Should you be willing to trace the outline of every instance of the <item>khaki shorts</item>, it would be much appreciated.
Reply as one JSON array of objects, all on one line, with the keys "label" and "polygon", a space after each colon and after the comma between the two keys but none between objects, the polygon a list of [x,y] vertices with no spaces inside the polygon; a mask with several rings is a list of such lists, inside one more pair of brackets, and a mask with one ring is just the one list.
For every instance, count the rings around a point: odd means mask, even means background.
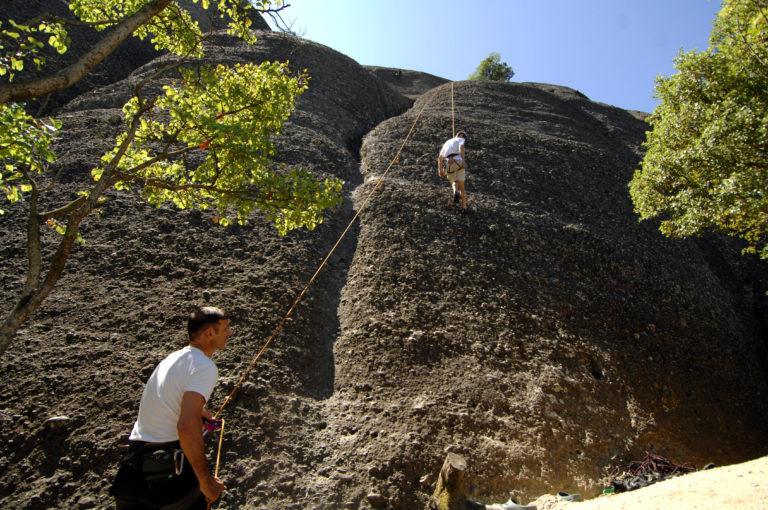
[{"label": "khaki shorts", "polygon": [[452,183],[455,181],[465,181],[465,169],[461,168],[463,169],[450,173],[446,174],[449,181]]},{"label": "khaki shorts", "polygon": [[[463,159],[458,155],[451,158],[446,158],[444,163],[445,165],[445,171],[448,178],[451,183],[455,181],[465,181],[465,171],[463,167]],[[454,169],[453,173],[448,171]]]}]

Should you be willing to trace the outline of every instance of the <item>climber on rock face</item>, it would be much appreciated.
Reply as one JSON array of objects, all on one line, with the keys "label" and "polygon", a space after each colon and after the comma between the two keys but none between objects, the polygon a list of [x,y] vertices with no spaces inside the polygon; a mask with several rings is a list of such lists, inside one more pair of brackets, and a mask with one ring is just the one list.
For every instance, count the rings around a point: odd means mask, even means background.
[{"label": "climber on rock face", "polygon": [[456,136],[446,141],[443,145],[438,158],[438,173],[441,178],[446,176],[452,184],[453,201],[458,204],[460,198],[462,203],[462,213],[467,213],[465,183],[467,166],[464,146],[467,139],[467,137],[464,131],[458,131]]}]

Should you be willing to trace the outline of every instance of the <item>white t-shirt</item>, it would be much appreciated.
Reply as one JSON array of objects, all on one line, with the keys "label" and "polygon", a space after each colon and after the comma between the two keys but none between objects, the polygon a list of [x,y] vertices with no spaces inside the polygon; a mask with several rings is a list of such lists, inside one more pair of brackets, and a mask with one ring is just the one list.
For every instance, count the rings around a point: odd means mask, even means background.
[{"label": "white t-shirt", "polygon": [[461,153],[460,147],[464,145],[465,141],[463,137],[455,137],[446,141],[443,146],[439,154],[446,157],[452,154],[460,155]]},{"label": "white t-shirt", "polygon": [[183,394],[188,391],[196,392],[208,400],[218,378],[218,371],[214,363],[199,348],[188,346],[172,353],[159,363],[147,382],[141,399],[138,417],[128,439],[149,442],[169,442],[178,440],[177,424],[180,414]]}]

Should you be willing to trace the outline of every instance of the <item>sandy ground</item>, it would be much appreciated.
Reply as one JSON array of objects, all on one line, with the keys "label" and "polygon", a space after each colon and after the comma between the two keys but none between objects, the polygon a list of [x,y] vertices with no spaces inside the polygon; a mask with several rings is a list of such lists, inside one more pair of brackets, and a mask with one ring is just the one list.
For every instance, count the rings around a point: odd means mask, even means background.
[{"label": "sandy ground", "polygon": [[530,503],[537,506],[537,510],[663,510],[677,509],[694,510],[721,510],[728,509],[751,510],[768,510],[768,456],[744,463],[694,473],[657,483],[643,489],[619,494],[604,495],[594,499],[581,502],[568,502],[558,501],[555,495],[545,495]]}]

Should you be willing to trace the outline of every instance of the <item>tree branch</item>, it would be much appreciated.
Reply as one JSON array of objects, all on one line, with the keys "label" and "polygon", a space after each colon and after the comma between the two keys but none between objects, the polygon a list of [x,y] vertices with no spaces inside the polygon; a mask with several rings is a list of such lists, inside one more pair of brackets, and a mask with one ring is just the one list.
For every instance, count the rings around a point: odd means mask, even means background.
[{"label": "tree branch", "polygon": [[48,21],[65,25],[84,27],[93,27],[105,25],[111,25],[119,23],[121,20],[105,20],[97,22],[85,22],[81,20],[68,18],[64,18],[54,15],[49,12],[46,12],[20,24],[28,27],[32,27],[44,21]]},{"label": "tree branch", "polygon": [[117,180],[129,182],[134,182],[145,186],[149,186],[170,191],[177,193],[187,191],[206,191],[212,194],[223,195],[248,200],[258,200],[263,205],[268,205],[271,207],[286,208],[293,202],[290,198],[271,198],[267,199],[260,193],[247,189],[243,189],[235,190],[220,188],[208,183],[202,183],[178,185],[162,179],[148,178],[115,170],[113,175]]},{"label": "tree branch", "polygon": [[40,244],[40,235],[39,231],[40,223],[40,218],[37,211],[39,194],[39,190],[32,180],[32,189],[29,200],[29,212],[27,224],[27,249],[28,269],[23,292],[24,295],[32,292],[39,284],[40,276],[42,269],[42,258]]},{"label": "tree branch", "polygon": [[66,88],[80,80],[109,55],[127,38],[136,30],[164,10],[173,0],[154,0],[127,18],[75,62],[67,67],[53,74],[24,82],[9,83],[0,85],[0,104],[15,101],[23,101]]},{"label": "tree branch", "polygon": [[88,199],[84,196],[80,196],[68,204],[57,209],[40,213],[39,212],[39,216],[42,221],[50,219],[57,219],[66,216],[75,210],[82,205],[85,200]]},{"label": "tree branch", "polygon": [[[761,66],[768,67],[766,63],[757,52],[752,44],[748,40],[743,27],[742,26],[740,18],[736,16],[736,22],[738,30],[738,35],[741,39],[744,45]],[[762,10],[759,11],[762,13]]]}]

